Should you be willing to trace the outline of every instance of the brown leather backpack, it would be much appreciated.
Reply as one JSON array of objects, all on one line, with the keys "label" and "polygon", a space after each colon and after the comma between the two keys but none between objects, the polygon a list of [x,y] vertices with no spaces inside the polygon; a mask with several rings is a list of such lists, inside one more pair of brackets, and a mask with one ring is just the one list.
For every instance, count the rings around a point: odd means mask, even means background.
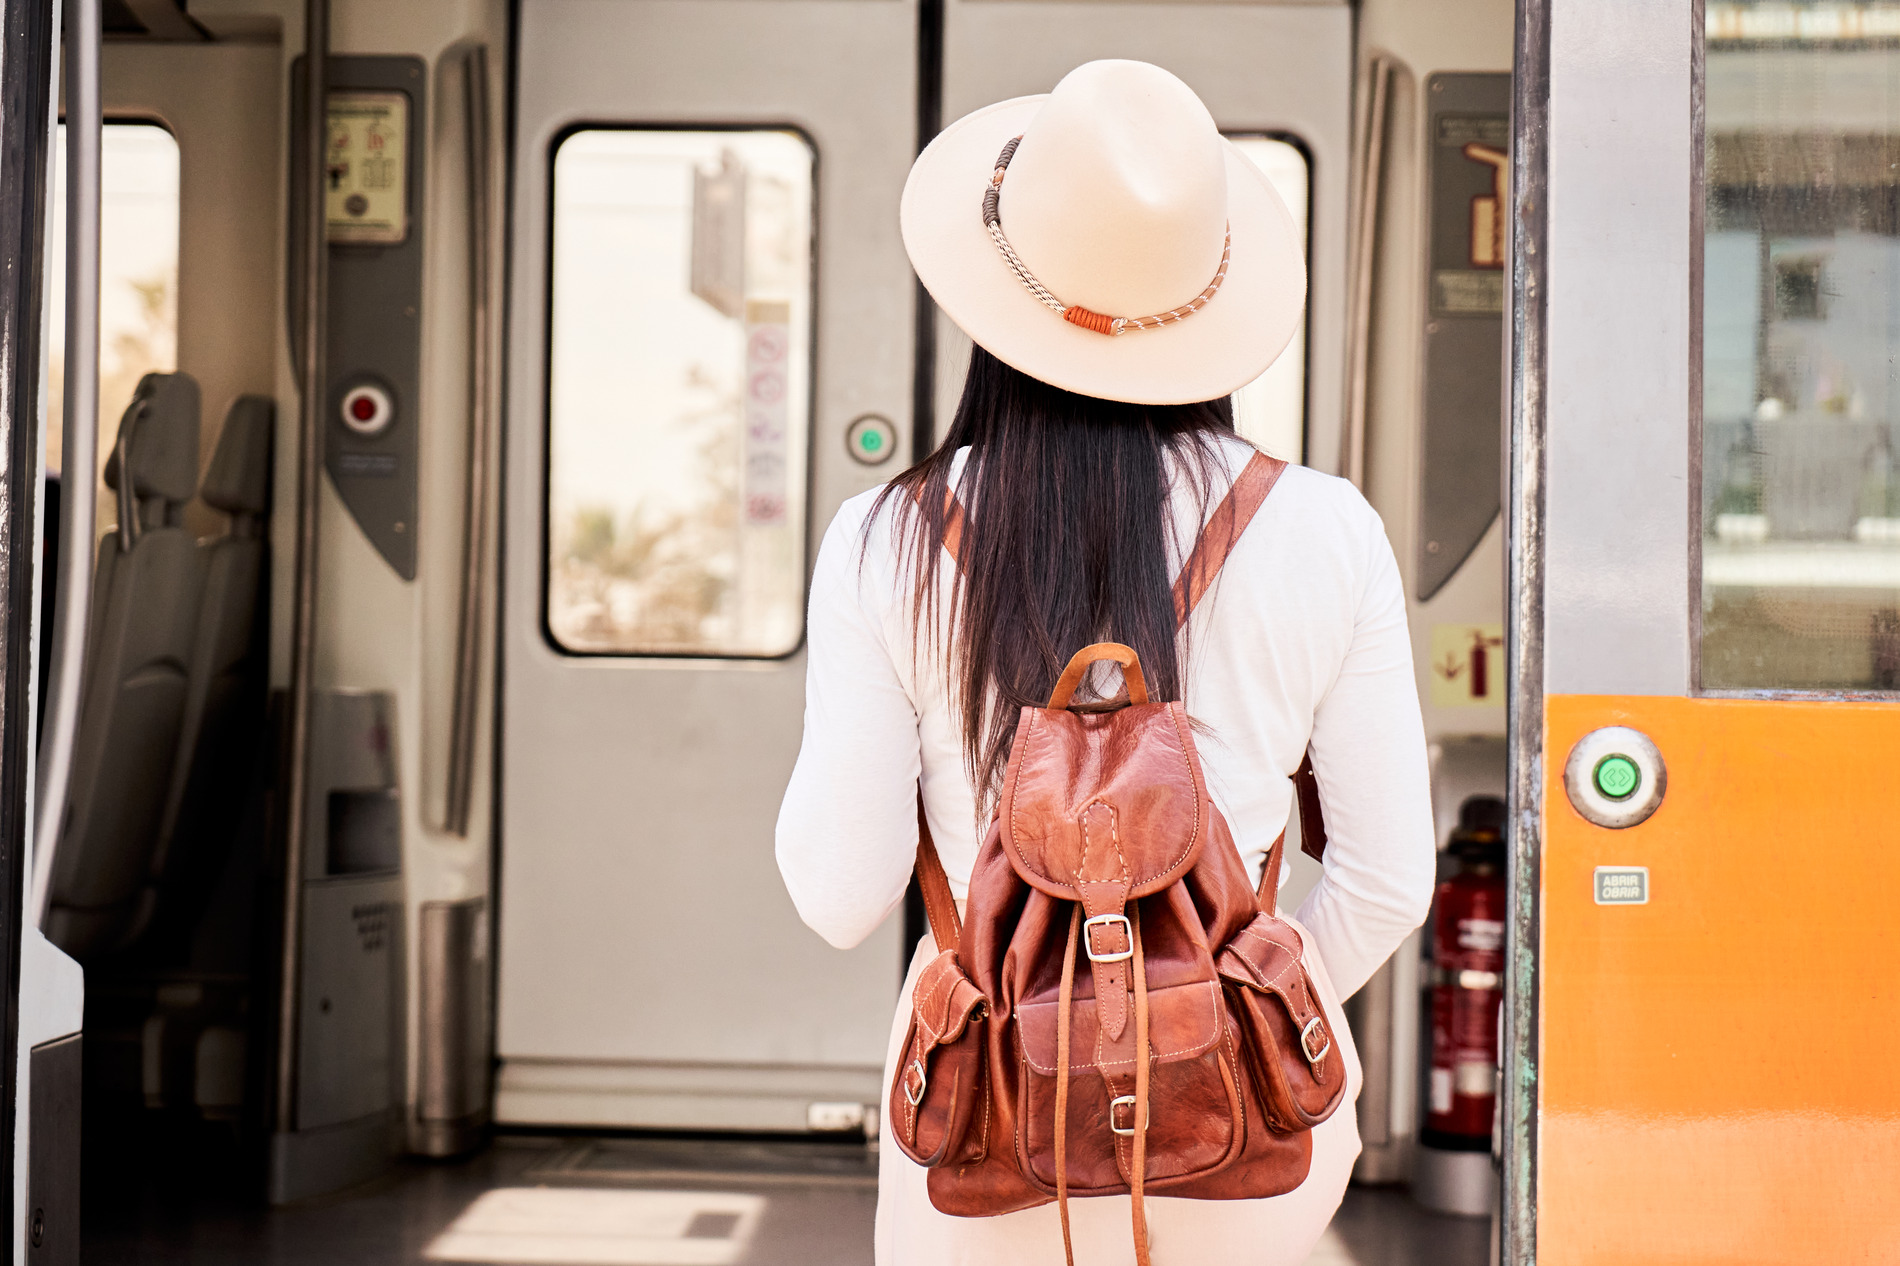
[{"label": "brown leather backpack", "polygon": [[[1305,962],[1300,932],[1273,914],[1284,834],[1270,849],[1258,893],[1206,788],[1187,717],[1179,701],[1150,701],[1134,651],[1105,642],[1076,652],[1044,707],[1022,709],[998,807],[974,867],[963,926],[921,812],[918,875],[939,954],[921,973],[889,1103],[891,1131],[900,1149],[927,1168],[931,1203],[953,1216],[990,1216],[1057,1201],[1070,1261],[1068,1197],[1130,1193],[1137,1261],[1149,1264],[1143,1194],[1219,1199],[1261,1198],[1294,1190],[1309,1172],[1312,1129],[1343,1102],[1347,1071]],[[1174,587],[1177,616],[1184,623],[1285,465],[1256,454],[1209,521]],[[1072,709],[1071,699],[1091,665],[1106,659],[1123,665],[1127,700]],[[1308,764],[1299,776],[1305,847],[1316,854],[1323,841]]]}]

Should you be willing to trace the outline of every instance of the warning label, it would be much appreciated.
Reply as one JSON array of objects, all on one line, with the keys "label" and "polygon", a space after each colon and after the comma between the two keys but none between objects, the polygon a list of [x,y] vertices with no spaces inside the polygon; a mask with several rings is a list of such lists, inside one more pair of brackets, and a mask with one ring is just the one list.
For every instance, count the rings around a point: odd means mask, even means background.
[{"label": "warning label", "polygon": [[1648,887],[1648,872],[1646,867],[1596,867],[1594,874],[1596,904],[1646,904],[1649,898]]}]

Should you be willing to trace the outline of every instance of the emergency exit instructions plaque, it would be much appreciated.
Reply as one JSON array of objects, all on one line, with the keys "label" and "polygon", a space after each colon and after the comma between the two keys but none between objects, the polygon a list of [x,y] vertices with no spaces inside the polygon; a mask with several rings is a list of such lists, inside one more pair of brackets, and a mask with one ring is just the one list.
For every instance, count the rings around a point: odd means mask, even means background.
[{"label": "emergency exit instructions plaque", "polygon": [[329,136],[325,176],[327,235],[331,242],[391,244],[405,240],[407,227],[406,171],[407,97],[401,92],[339,91],[328,94]]}]

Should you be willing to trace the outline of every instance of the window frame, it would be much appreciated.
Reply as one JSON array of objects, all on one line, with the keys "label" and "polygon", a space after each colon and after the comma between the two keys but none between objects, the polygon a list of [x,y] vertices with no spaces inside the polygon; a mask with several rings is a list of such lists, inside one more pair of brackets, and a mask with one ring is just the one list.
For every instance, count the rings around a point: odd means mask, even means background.
[{"label": "window frame", "polygon": [[[1704,496],[1704,468],[1706,460],[1705,306],[1708,187],[1708,58],[1712,42],[1706,17],[1698,10],[1692,45],[1691,82],[1691,160],[1689,164],[1689,226],[1688,415],[1688,517],[1684,527],[1688,538],[1689,590],[1687,597],[1689,666],[1688,698],[1824,702],[1891,702],[1900,697],[1900,688],[1886,689],[1873,686],[1808,687],[1746,686],[1709,687],[1704,681],[1704,606],[1709,594],[1704,578],[1707,512]],[[1723,38],[1720,51],[1737,52],[1825,47],[1829,41],[1795,38],[1770,40]],[[1900,50],[1900,39],[1843,42],[1842,47]]]},{"label": "window frame", "polygon": [[[808,129],[791,120],[727,122],[665,120],[657,121],[579,119],[564,125],[549,139],[544,157],[545,187],[541,353],[539,532],[540,539],[537,604],[539,632],[545,646],[563,659],[716,664],[770,664],[787,662],[803,652],[808,634],[807,605],[817,537],[813,516],[817,452],[817,394],[822,328],[820,304],[823,167],[821,147]],[[796,137],[807,148],[811,163],[807,296],[808,313],[802,522],[798,526],[800,568],[797,634],[785,651],[767,654],[708,651],[599,650],[567,646],[552,629],[551,592],[553,565],[553,379],[556,212],[556,164],[561,147],[580,133],[605,132],[785,133]]]},{"label": "window frame", "polygon": [[1312,390],[1314,355],[1310,293],[1315,240],[1315,191],[1318,181],[1318,162],[1312,147],[1297,133],[1281,129],[1235,127],[1221,129],[1222,139],[1231,142],[1242,140],[1271,140],[1286,144],[1300,155],[1306,169],[1306,195],[1302,218],[1302,262],[1307,271],[1308,300],[1302,307],[1300,333],[1302,345],[1300,411],[1300,452],[1297,464],[1305,465],[1311,448]]}]

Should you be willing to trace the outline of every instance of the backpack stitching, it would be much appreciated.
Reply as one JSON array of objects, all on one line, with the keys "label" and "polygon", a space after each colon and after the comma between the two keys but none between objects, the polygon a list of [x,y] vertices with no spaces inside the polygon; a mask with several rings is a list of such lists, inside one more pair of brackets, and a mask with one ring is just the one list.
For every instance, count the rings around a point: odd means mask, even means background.
[{"label": "backpack stitching", "polygon": [[1245,1104],[1246,1096],[1242,1088],[1242,1078],[1248,1074],[1238,1053],[1233,1026],[1223,1024],[1223,1040],[1228,1052],[1229,1063],[1234,1078],[1235,1100],[1238,1107],[1240,1122],[1239,1138],[1244,1140],[1246,1136],[1246,1119]]},{"label": "backpack stitching", "polygon": [[1177,858],[1153,878],[1162,880],[1181,867],[1192,854],[1201,829],[1201,790],[1197,780],[1193,776],[1193,763],[1187,752],[1186,741],[1180,729],[1181,719],[1177,703],[1171,702],[1165,705],[1173,728],[1172,733],[1194,785],[1193,793],[1194,813],[1193,824],[1187,844]]},{"label": "backpack stitching", "polygon": [[1018,794],[1023,768],[1028,762],[1040,718],[1040,710],[1031,708],[1027,728],[1024,734],[1021,751],[1013,754],[1014,766],[1012,780],[1008,792],[1010,811],[1010,831],[1012,844],[1017,845],[1012,851],[1020,855],[1018,824],[1019,813]]},{"label": "backpack stitching", "polygon": [[[1073,1074],[1098,1069],[1106,1073],[1110,1068],[1133,1067],[1135,1061],[1131,1058],[1126,1060],[1104,1061],[1099,1058],[1094,1062],[1071,1063],[1069,1071]],[[1204,1040],[1175,1051],[1154,1054],[1154,1059],[1161,1060],[1205,1050],[1210,1043]],[[1043,1076],[1053,1077],[1056,1073],[1052,1066],[1047,1067],[1036,1062],[1028,1053],[1028,1044],[1026,1040],[1022,1044],[1023,1058],[1028,1067]],[[1219,982],[1201,982],[1216,995],[1214,1017],[1216,1028],[1214,1043],[1219,1043]],[[1100,1025],[1098,1019],[1098,1053],[1101,1045]]]},{"label": "backpack stitching", "polygon": [[[922,1001],[914,1009],[920,1022],[930,1034],[933,1045],[942,1031],[931,1025],[924,1013],[936,999],[946,982],[951,982],[954,988],[955,975],[951,972],[945,971]],[[945,1030],[949,1026],[946,1019]]]}]

